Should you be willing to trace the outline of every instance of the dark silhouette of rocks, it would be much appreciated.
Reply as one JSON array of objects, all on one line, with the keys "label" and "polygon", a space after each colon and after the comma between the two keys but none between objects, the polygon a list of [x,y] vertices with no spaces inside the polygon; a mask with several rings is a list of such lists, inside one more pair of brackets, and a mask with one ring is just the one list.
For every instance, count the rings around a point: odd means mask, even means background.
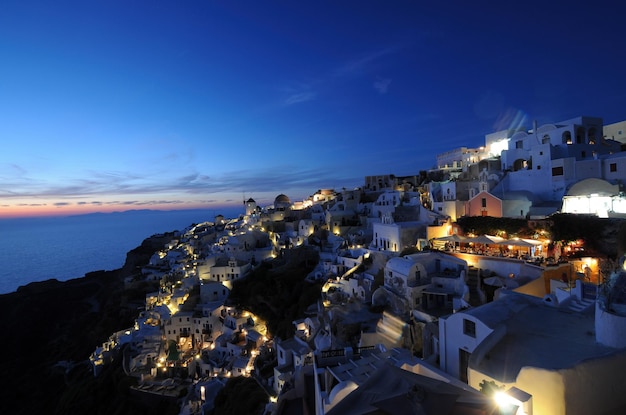
[{"label": "dark silhouette of rocks", "polygon": [[[128,396],[128,386],[132,379],[125,377],[119,365],[112,365],[95,379],[88,359],[89,355],[114,332],[131,326],[138,314],[137,305],[145,303],[145,292],[156,288],[146,286],[124,291],[124,279],[137,273],[142,265],[147,264],[151,255],[175,237],[173,233],[148,237],[141,245],[128,253],[125,264],[120,270],[88,272],[84,277],[62,282],[53,279],[21,286],[15,293],[0,295],[0,330],[3,334],[0,349],[2,360],[0,371],[3,385],[0,389],[0,414],[26,414],[45,413],[50,414],[143,413],[143,407]],[[178,413],[165,406],[149,413],[155,414]]]}]

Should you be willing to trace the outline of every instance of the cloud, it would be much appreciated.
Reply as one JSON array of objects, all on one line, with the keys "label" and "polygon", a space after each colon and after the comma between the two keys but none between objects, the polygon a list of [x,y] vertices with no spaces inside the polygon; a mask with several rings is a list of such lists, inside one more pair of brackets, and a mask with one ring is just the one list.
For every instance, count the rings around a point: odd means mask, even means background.
[{"label": "cloud", "polygon": [[334,70],[333,75],[336,77],[352,76],[361,73],[370,67],[375,62],[386,56],[397,52],[399,48],[397,46],[385,47],[387,48],[378,49],[354,58],[344,63]]},{"label": "cloud", "polygon": [[316,99],[318,95],[318,88],[323,82],[319,79],[310,79],[296,81],[292,80],[283,82],[277,89],[282,96],[281,100],[279,102],[282,107],[290,106],[311,101]]},{"label": "cloud", "polygon": [[16,164],[9,164],[10,168],[17,172],[18,172],[19,175],[23,175],[27,173],[26,169]]},{"label": "cloud", "polygon": [[376,90],[381,94],[386,94],[388,91],[389,85],[391,84],[392,80],[388,78],[379,78],[375,81],[373,85]]},{"label": "cloud", "polygon": [[[280,89],[286,96],[282,102],[284,106],[290,106],[307,102],[317,99],[321,92],[335,89],[334,83],[340,80],[360,75],[365,72],[371,71],[374,64],[382,58],[398,51],[399,47],[393,46],[371,51],[343,62],[338,65],[332,70],[328,70],[317,77],[309,77],[306,81],[292,82]],[[386,94],[392,79],[379,79],[374,85],[380,94]]]},{"label": "cloud", "polygon": [[296,104],[307,102],[315,99],[317,95],[314,91],[306,91],[305,92],[301,92],[293,94],[286,98],[284,102],[285,106],[290,106]]},{"label": "cloud", "polygon": [[7,201],[14,200],[14,206],[29,199],[47,200],[48,205],[60,208],[70,206],[133,206],[168,205],[178,208],[189,206],[210,205],[240,201],[232,195],[247,193],[256,198],[263,197],[273,198],[276,194],[288,192],[298,193],[289,196],[298,198],[307,196],[319,188],[331,187],[338,183],[344,186],[358,185],[363,178],[344,177],[335,170],[329,169],[308,169],[286,163],[266,167],[227,171],[209,175],[204,172],[183,172],[177,175],[172,172],[168,175],[140,174],[132,174],[116,171],[90,171],[78,178],[52,182],[44,179],[15,183],[20,185],[18,194],[10,194],[0,189],[0,197],[6,197]]}]

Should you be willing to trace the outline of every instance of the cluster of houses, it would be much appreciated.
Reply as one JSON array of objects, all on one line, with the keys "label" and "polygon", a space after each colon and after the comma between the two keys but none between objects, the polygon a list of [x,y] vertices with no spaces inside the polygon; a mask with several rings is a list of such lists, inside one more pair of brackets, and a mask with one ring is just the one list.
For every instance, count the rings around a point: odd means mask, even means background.
[{"label": "cluster of houses", "polygon": [[[485,236],[472,242],[485,250],[435,249],[455,235],[454,221],[460,216],[492,216],[541,220],[556,212],[592,214],[602,217],[620,217],[626,213],[621,180],[626,179],[625,122],[604,126],[600,118],[581,117],[528,130],[509,130],[487,135],[485,146],[478,149],[461,148],[438,156],[437,169],[414,176],[367,176],[361,188],[338,191],[323,188],[303,202],[292,203],[286,195],[278,195],[271,206],[261,207],[252,199],[244,200],[245,214],[233,220],[217,216],[214,221],[193,225],[152,257],[140,274],[126,281],[130,286],[140,281],[158,281],[159,290],[146,295],[145,306],[132,327],[114,334],[90,356],[95,375],[115,356],[122,355],[125,373],[138,379],[133,392],[179,400],[182,414],[209,413],[217,393],[231,376],[253,376],[268,393],[267,414],[309,413],[322,414],[408,413],[449,414],[600,414],[623,413],[626,407],[626,296],[626,274],[623,261],[609,267],[615,271],[606,279],[598,258],[583,258],[552,265],[544,263],[548,241],[539,234],[527,243],[531,257],[484,255],[490,246],[524,245],[520,242]],[[320,297],[294,325],[294,338],[273,338],[260,317],[227,304],[233,281],[253,277],[255,267],[303,244],[319,252],[319,262],[306,279],[322,283]]]}]

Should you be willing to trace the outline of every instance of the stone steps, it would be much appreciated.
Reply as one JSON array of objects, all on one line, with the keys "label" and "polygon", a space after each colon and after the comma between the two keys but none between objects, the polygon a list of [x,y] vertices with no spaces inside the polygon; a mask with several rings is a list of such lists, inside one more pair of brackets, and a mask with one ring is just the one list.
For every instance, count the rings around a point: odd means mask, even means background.
[{"label": "stone steps", "polygon": [[582,312],[595,303],[595,301],[588,299],[579,300],[575,298],[574,298],[567,304],[567,308],[570,310],[578,312]]}]

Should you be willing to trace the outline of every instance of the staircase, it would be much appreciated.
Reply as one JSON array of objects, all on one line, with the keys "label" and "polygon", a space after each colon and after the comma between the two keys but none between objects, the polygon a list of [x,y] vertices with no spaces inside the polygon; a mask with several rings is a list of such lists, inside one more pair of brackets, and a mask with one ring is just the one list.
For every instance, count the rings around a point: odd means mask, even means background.
[{"label": "staircase", "polygon": [[595,303],[595,301],[590,299],[586,299],[578,300],[577,298],[573,298],[572,300],[567,303],[567,309],[577,312],[581,312],[585,310],[591,306]]}]

